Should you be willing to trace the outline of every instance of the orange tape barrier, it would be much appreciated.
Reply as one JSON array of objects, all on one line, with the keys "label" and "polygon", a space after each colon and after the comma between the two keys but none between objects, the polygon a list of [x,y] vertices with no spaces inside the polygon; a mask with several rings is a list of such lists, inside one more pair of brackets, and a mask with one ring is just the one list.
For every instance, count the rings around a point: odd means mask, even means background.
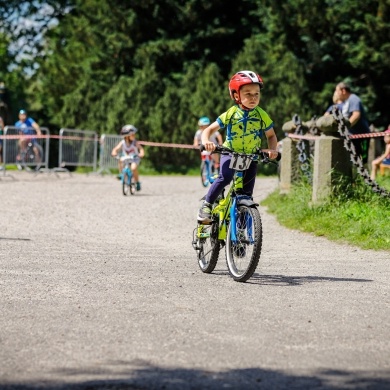
[{"label": "orange tape barrier", "polygon": [[377,137],[381,137],[385,135],[385,133],[383,132],[377,132],[375,133],[356,134],[348,136],[351,138],[366,138]]},{"label": "orange tape barrier", "polygon": [[[95,141],[95,138],[90,138],[74,136],[47,135],[40,135],[24,134],[22,135],[0,135],[0,140],[5,139],[35,138],[42,139],[50,138],[57,139],[72,140]],[[137,140],[142,145],[149,146],[168,147],[172,148],[193,149],[199,150],[199,148],[192,145],[183,144],[167,143],[162,143],[145,141]],[[383,132],[378,132],[374,133],[370,133],[349,135],[349,139],[364,138],[382,137],[386,134]],[[321,136],[308,135],[288,134],[288,137],[295,139],[316,140]]]},{"label": "orange tape barrier", "polygon": [[160,143],[144,141],[138,141],[141,145],[150,146],[158,146],[176,148],[191,149],[195,149],[199,150],[199,147],[198,147],[191,145],[182,144],[166,143]]},{"label": "orange tape barrier", "polygon": [[304,135],[292,134],[288,134],[288,137],[296,139],[302,139],[311,140],[315,140],[319,138],[319,136],[309,135]]},{"label": "orange tape barrier", "polygon": [[[47,135],[25,134],[19,135],[0,135],[0,139],[9,139],[32,138],[44,139],[49,138],[58,139],[71,140],[95,141],[95,138],[90,138],[74,136]],[[150,146],[169,147],[173,148],[194,149],[200,149],[192,145],[181,144],[169,143],[161,143],[145,141],[137,140],[141,145]]]},{"label": "orange tape barrier", "polygon": [[29,138],[44,139],[49,138],[60,139],[81,140],[86,140],[95,141],[95,138],[78,137],[74,136],[67,136],[51,135],[47,135],[27,134],[21,134],[19,135],[2,135],[1,134],[0,139],[12,139]]},{"label": "orange tape barrier", "polygon": [[[356,134],[350,135],[349,136],[350,139],[363,138],[384,137],[383,136],[386,134],[383,132],[377,132],[375,133]],[[318,139],[320,136],[307,135],[289,134],[288,133],[288,137],[293,138],[299,139],[314,140]]]}]

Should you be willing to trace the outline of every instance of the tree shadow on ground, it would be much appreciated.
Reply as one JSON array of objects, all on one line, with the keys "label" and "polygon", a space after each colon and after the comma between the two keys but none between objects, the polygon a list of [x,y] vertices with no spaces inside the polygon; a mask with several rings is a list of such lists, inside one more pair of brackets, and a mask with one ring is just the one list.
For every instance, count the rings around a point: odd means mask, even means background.
[{"label": "tree shadow on ground", "polygon": [[65,378],[60,381],[48,381],[42,380],[25,383],[0,383],[0,390],[24,390],[43,389],[62,390],[66,389],[75,390],[98,390],[113,389],[120,390],[124,389],[133,390],[184,390],[207,389],[235,389],[239,390],[268,389],[288,390],[293,389],[316,389],[325,390],[348,389],[365,389],[386,390],[390,388],[390,371],[366,372],[358,372],[334,370],[330,369],[318,371],[311,375],[294,375],[274,370],[258,368],[237,369],[219,372],[215,372],[204,370],[177,368],[171,368],[154,366],[144,361],[110,361],[99,367],[89,367],[70,369],[60,369],[50,375]]}]

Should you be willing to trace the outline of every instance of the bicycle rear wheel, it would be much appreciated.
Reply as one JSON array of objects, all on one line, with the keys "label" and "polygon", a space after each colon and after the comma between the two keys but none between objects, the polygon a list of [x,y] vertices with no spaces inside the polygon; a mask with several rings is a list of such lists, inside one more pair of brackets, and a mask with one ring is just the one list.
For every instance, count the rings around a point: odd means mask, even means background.
[{"label": "bicycle rear wheel", "polygon": [[244,282],[248,280],[254,273],[259,262],[262,245],[262,227],[260,214],[257,208],[240,205],[237,208],[237,216],[235,225],[236,235],[236,240],[233,240],[232,223],[230,223],[227,235],[226,246],[226,259],[229,272],[232,277],[235,281]]},{"label": "bicycle rear wheel", "polygon": [[208,172],[208,166],[206,162],[204,161],[201,162],[200,171],[202,184],[205,188],[206,187],[209,185]]},{"label": "bicycle rear wheel", "polygon": [[130,195],[131,193],[131,176],[129,172],[125,171],[123,174],[122,183],[122,187],[123,195],[126,196]]},{"label": "bicycle rear wheel", "polygon": [[198,262],[200,269],[205,273],[211,273],[215,268],[217,263],[221,245],[218,236],[218,221],[214,221],[211,225],[198,225],[196,236],[196,246]]}]

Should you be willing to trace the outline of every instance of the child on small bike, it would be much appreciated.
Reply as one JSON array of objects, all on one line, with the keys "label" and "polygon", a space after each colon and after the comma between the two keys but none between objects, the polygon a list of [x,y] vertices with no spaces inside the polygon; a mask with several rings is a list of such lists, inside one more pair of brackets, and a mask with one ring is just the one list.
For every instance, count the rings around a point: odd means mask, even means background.
[{"label": "child on small bike", "polygon": [[[201,138],[203,130],[209,126],[211,122],[209,118],[205,116],[198,119],[198,129],[195,134],[193,144],[196,147],[200,147],[201,143]],[[217,130],[210,136],[210,140],[217,145],[222,145],[223,141],[221,134]],[[218,174],[220,157],[218,154],[214,154],[210,157],[212,157],[214,164],[215,173]],[[202,151],[201,154],[204,155],[210,155],[210,152],[206,151]]]},{"label": "child on small bike", "polygon": [[[143,148],[136,139],[137,128],[130,124],[122,127],[120,134],[124,137],[112,150],[111,155],[114,157],[118,156],[120,157],[129,156],[133,156],[133,161],[131,164],[131,168],[136,185],[136,190],[139,191],[141,190],[141,184],[139,181],[139,176],[138,167],[142,158],[144,157],[144,150]],[[121,174],[123,167],[123,162],[120,158],[118,164],[119,173]]]},{"label": "child on small bike", "polygon": [[[264,132],[270,151],[268,152],[269,158],[274,159],[278,157],[277,146],[277,138],[274,129],[273,121],[263,109],[259,107],[260,99],[260,92],[263,87],[263,81],[260,75],[252,71],[244,70],[233,75],[229,82],[229,94],[235,104],[222,114],[202,132],[202,143],[207,151],[211,152],[215,150],[215,145],[210,138],[213,133],[220,129],[225,129],[225,139],[223,146],[227,147],[234,151],[251,154],[261,147],[261,139]],[[198,213],[197,219],[199,223],[211,223],[212,205],[224,189],[233,179],[234,170],[229,167],[232,155],[221,155],[219,176],[212,184]],[[243,179],[243,192],[252,197],[257,169],[257,161],[252,161],[249,168],[245,172]]]}]

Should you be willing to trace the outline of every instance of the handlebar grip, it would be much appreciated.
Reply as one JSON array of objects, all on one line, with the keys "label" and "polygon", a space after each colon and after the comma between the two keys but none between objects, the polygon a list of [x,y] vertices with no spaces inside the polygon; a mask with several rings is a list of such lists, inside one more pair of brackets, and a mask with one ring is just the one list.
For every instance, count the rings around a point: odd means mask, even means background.
[{"label": "handlebar grip", "polygon": [[202,152],[206,150],[205,145],[201,144],[199,147],[199,150]]},{"label": "handlebar grip", "polygon": [[276,159],[274,160],[279,161],[280,161],[282,156],[281,153],[278,153],[278,155]]}]

